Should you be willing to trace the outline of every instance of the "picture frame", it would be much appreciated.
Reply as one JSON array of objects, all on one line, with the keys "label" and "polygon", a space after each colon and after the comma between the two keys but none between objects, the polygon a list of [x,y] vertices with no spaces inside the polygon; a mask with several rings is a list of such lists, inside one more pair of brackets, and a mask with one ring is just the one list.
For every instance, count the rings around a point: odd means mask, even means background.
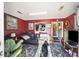
[{"label": "picture frame", "polygon": [[46,31],[46,26],[47,22],[37,22],[39,23],[35,23],[35,33],[46,33],[47,29]]},{"label": "picture frame", "polygon": [[17,30],[18,28],[17,18],[13,17],[9,15],[6,15],[6,29],[9,30]]},{"label": "picture frame", "polygon": [[34,24],[33,23],[29,23],[28,25],[28,29],[31,30],[35,29],[34,28]]}]

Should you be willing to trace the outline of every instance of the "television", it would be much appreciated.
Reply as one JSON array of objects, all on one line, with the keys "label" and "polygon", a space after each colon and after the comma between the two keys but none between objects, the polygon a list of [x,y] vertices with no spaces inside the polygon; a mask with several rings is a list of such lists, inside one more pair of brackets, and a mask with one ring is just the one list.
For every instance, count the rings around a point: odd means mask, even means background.
[{"label": "television", "polygon": [[68,38],[69,42],[68,43],[72,45],[77,45],[78,43],[78,31],[68,31]]}]

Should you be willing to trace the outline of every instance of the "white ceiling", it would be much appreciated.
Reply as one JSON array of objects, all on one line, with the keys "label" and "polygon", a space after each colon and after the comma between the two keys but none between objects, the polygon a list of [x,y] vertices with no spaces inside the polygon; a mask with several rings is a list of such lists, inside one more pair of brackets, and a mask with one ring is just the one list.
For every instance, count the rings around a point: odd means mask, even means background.
[{"label": "white ceiling", "polygon": [[[20,18],[24,20],[37,19],[44,19],[57,18],[62,18],[63,16],[63,18],[68,16],[75,12],[76,6],[79,5],[79,3],[77,2],[5,2],[4,5],[4,12],[9,14]],[[47,14],[41,15],[29,15],[29,13],[40,12],[45,12],[46,10]],[[58,9],[62,6],[65,6],[60,10]],[[19,11],[23,14],[21,14],[16,11]]]}]

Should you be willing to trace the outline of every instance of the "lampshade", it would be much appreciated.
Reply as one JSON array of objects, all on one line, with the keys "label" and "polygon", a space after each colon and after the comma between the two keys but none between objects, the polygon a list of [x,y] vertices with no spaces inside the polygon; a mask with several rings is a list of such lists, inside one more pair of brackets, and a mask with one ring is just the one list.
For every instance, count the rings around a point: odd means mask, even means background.
[{"label": "lampshade", "polygon": [[15,37],[17,35],[15,33],[11,33],[11,37]]}]

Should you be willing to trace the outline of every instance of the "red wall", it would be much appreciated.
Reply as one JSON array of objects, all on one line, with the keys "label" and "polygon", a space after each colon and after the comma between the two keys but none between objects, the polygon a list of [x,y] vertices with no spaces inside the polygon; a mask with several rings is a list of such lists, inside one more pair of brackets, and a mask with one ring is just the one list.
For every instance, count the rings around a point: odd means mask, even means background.
[{"label": "red wall", "polygon": [[[26,31],[29,32],[34,32],[34,30],[29,30],[28,27],[29,22],[30,23],[43,22],[50,22],[51,24],[51,22],[59,20],[59,21],[63,21],[64,25],[64,27],[63,25],[64,29],[68,29],[69,30],[74,28],[74,15],[76,14],[73,14],[65,18],[55,19],[47,19],[43,20],[45,19],[41,20],[40,19],[36,20],[28,20],[25,22],[26,28],[27,26]],[[68,21],[69,21],[68,27],[69,26],[68,28],[66,24],[65,26],[65,22]]]},{"label": "red wall", "polygon": [[[30,23],[43,22],[51,22],[56,21],[58,20],[56,19],[44,19],[46,20],[43,19],[39,20],[41,19],[35,20],[31,20],[23,21],[22,19],[18,19],[18,29],[16,30],[6,30],[5,28],[5,35],[12,33],[12,32],[16,32],[17,35],[21,34],[24,30],[27,32],[34,32],[34,30],[29,30],[28,27],[29,22]],[[69,30],[69,29],[73,29],[74,27],[74,15],[76,14],[73,14],[65,18],[62,18],[58,19],[59,21],[63,21],[64,23],[64,28],[65,28]],[[65,24],[66,20],[68,20],[70,25],[69,26],[68,28]],[[6,22],[5,21],[5,23],[6,23]]]},{"label": "red wall", "polygon": [[20,19],[18,19],[18,29],[16,33],[18,34],[22,34],[20,33],[24,32],[25,28],[25,21],[24,21]]},{"label": "red wall", "polygon": [[[64,28],[69,29],[67,30],[71,30],[74,29],[74,25],[75,21],[74,23],[75,17],[74,19],[75,14],[73,14],[65,18],[64,23]],[[69,21],[69,27],[65,26],[65,22],[68,21]]]},{"label": "red wall", "polygon": [[34,30],[29,30],[28,28],[28,24],[31,23],[42,22],[50,22],[50,20],[43,20],[45,19],[41,20],[40,19],[38,20],[28,20],[25,22],[26,28],[27,26],[26,31],[29,32],[34,32]]},{"label": "red wall", "polygon": [[[39,19],[37,20],[27,20],[25,24],[27,26],[26,31],[29,32],[34,32],[34,30],[29,30],[28,28],[28,24],[31,23],[43,22],[49,22],[50,23],[57,20],[58,19],[42,19],[44,20],[40,19],[42,20]],[[60,18],[59,20],[61,20]]]},{"label": "red wall", "polygon": [[18,35],[22,33],[25,29],[25,21],[21,20],[22,19],[17,19],[18,27],[18,29],[16,30],[9,30],[5,29],[5,33],[4,31],[5,35],[12,33],[13,32],[14,32]]}]

